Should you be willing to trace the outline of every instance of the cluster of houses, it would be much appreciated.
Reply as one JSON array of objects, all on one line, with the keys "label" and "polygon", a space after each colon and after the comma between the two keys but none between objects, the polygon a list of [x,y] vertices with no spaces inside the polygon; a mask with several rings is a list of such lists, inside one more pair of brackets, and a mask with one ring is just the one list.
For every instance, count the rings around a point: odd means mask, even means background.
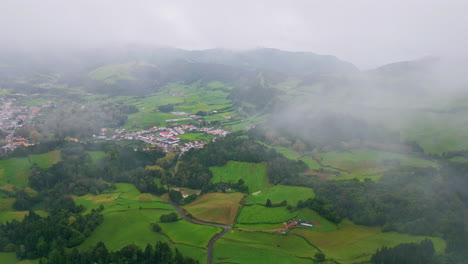
[{"label": "cluster of houses", "polygon": [[44,104],[37,106],[20,106],[15,104],[16,98],[6,98],[0,97],[0,129],[6,133],[4,140],[4,146],[2,146],[1,151],[11,151],[15,149],[19,146],[27,146],[32,144],[28,139],[19,136],[15,136],[15,131],[20,128],[25,124],[32,121],[33,117],[38,114],[41,109],[48,107],[52,107],[52,104]]},{"label": "cluster of houses", "polygon": [[[98,140],[139,140],[144,142],[154,148],[156,148],[166,152],[178,151],[183,152],[187,151],[193,148],[202,148],[207,143],[203,141],[193,141],[182,143],[179,135],[192,132],[203,132],[214,135],[217,137],[227,135],[229,132],[222,129],[208,128],[204,127],[200,128],[190,124],[183,124],[179,125],[175,124],[175,126],[169,127],[153,127],[149,129],[134,131],[127,131],[124,129],[116,129],[113,133],[106,128],[102,128],[99,135],[93,135],[94,138]],[[151,149],[149,146],[147,150]]]}]

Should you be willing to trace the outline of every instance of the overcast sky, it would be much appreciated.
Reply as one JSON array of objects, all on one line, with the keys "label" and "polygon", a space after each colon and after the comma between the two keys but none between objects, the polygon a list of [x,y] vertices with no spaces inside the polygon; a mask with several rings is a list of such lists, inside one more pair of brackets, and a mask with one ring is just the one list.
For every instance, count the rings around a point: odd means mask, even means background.
[{"label": "overcast sky", "polygon": [[224,48],[237,49],[247,49],[259,47],[268,47],[296,51],[309,51],[321,54],[330,54],[351,62],[362,68],[368,68],[396,61],[413,59],[428,55],[443,56],[468,56],[468,0],[285,0],[281,1],[269,0],[206,0],[178,1],[132,0],[0,0],[0,44],[28,49],[32,47],[48,48],[67,47],[101,47],[109,45],[139,44],[164,45],[188,49]]}]

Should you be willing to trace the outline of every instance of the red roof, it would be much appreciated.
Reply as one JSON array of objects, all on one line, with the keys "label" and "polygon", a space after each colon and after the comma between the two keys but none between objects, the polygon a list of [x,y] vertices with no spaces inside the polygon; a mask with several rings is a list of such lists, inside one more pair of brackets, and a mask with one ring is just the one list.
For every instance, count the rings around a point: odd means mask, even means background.
[{"label": "red roof", "polygon": [[159,134],[167,136],[172,135],[171,133],[167,132],[162,132]]}]

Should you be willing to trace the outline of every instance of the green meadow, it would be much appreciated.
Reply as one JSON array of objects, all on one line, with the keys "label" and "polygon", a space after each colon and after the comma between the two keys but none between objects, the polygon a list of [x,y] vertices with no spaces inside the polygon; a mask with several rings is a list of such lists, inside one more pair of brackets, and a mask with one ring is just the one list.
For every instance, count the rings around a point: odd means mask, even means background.
[{"label": "green meadow", "polygon": [[214,255],[213,262],[216,263],[289,263],[313,263],[312,259],[318,250],[304,239],[298,236],[282,235],[274,233],[256,232],[252,232],[235,230],[231,230],[217,241],[214,247]]},{"label": "green meadow", "polygon": [[266,165],[262,163],[251,163],[245,162],[229,161],[225,166],[219,167],[209,167],[213,174],[213,178],[210,180],[214,183],[221,182],[227,182],[236,183],[240,179],[242,179],[248,187],[251,193],[262,190],[269,187],[268,181],[266,175]]},{"label": "green meadow", "polygon": [[260,204],[264,205],[267,199],[270,199],[272,203],[279,203],[286,200],[289,205],[295,206],[299,200],[305,201],[309,198],[314,198],[315,196],[313,189],[305,187],[301,187],[280,185],[276,185],[276,186],[254,193],[246,197],[245,201],[249,204]]},{"label": "green meadow", "polygon": [[61,159],[60,151],[54,151],[42,154],[29,155],[28,157],[18,158],[13,158],[2,160],[0,160],[0,186],[5,186],[9,184],[19,187],[26,187],[28,183],[29,168],[35,163],[42,168],[47,168],[60,161]]}]

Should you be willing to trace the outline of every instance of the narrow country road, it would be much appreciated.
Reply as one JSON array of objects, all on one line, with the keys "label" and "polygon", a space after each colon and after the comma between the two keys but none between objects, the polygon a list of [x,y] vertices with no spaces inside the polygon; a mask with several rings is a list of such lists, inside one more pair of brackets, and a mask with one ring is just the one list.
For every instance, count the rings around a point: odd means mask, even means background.
[{"label": "narrow country road", "polygon": [[211,264],[214,262],[212,261],[213,255],[213,247],[216,241],[229,231],[231,228],[231,226],[227,225],[218,224],[203,222],[199,220],[188,217],[182,208],[180,208],[177,204],[170,200],[169,201],[169,202],[177,211],[184,219],[192,223],[202,225],[209,226],[218,227],[223,229],[223,231],[213,236],[209,242],[207,250],[207,264]]}]

